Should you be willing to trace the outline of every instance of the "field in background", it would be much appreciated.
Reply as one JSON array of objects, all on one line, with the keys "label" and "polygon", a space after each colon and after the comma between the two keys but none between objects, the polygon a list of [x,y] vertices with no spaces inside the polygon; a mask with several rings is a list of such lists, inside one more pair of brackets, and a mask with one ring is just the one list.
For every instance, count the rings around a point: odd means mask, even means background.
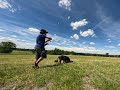
[{"label": "field in background", "polygon": [[[57,55],[48,55],[48,58],[44,60],[39,64],[41,68],[37,69],[33,69],[32,66],[34,56],[32,53],[28,52],[20,52],[16,54],[16,52],[14,52],[9,55],[0,55],[0,90],[120,90],[120,58],[106,57],[85,56],[80,56],[70,55],[69,57],[74,61],[73,63],[57,65],[53,62],[57,57]],[[22,55],[18,55],[21,53],[22,53]]]}]

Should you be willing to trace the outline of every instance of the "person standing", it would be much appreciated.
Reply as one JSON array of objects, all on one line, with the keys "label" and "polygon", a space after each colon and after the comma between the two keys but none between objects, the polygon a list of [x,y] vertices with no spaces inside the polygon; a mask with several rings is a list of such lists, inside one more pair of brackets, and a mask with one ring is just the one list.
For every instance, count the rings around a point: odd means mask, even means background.
[{"label": "person standing", "polygon": [[33,67],[40,67],[38,65],[40,61],[41,61],[45,58],[47,57],[45,47],[46,44],[47,46],[47,42],[51,41],[52,39],[52,38],[45,35],[48,33],[45,29],[41,29],[40,32],[40,33],[37,37],[36,39],[35,52],[36,55]]}]

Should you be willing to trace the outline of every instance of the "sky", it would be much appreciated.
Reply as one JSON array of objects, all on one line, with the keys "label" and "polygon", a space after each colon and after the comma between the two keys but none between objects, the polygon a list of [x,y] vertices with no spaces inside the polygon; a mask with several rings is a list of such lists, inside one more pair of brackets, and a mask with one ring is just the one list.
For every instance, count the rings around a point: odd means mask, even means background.
[{"label": "sky", "polygon": [[56,48],[68,51],[72,51],[80,53],[89,53],[104,54],[108,53],[112,55],[120,55],[120,14],[119,10],[120,6],[120,0],[0,0],[0,42],[5,41],[10,41],[14,42],[17,46],[17,48],[21,48],[32,49],[34,48],[36,42],[36,38],[39,34],[40,29],[44,28],[45,29],[49,32],[47,35],[52,37],[52,40],[46,48],[47,50],[51,50],[55,48]]}]

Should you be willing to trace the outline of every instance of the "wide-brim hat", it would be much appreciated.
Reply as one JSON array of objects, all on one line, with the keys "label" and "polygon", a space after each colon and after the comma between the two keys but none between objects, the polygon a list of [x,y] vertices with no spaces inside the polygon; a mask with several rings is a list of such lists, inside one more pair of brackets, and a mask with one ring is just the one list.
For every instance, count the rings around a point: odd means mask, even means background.
[{"label": "wide-brim hat", "polygon": [[45,29],[41,29],[40,32],[41,33],[45,34],[48,33]]}]

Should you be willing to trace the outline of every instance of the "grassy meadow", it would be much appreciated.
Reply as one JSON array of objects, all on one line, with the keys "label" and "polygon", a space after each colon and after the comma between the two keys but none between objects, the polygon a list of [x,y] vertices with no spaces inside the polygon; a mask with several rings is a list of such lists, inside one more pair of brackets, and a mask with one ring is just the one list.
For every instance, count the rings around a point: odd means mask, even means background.
[{"label": "grassy meadow", "polygon": [[23,55],[23,52],[14,52],[11,54],[1,54],[0,57],[0,90],[120,90],[120,58],[108,57],[101,57],[89,56],[69,55],[70,58],[74,61],[73,63],[63,64],[58,65],[54,63],[54,60],[59,56],[55,55],[48,55],[47,59],[45,59],[39,64],[40,68],[36,69],[34,69],[32,68],[32,64],[34,59],[34,55],[32,53],[26,52],[25,51]]}]

